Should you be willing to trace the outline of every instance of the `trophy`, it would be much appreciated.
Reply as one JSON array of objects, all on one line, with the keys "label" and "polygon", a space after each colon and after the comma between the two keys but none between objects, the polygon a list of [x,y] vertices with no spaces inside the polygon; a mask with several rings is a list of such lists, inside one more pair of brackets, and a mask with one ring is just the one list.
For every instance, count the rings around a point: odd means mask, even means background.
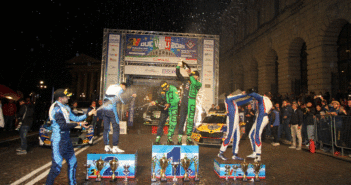
[{"label": "trophy", "polygon": [[182,159],[181,160],[181,165],[183,168],[185,172],[184,175],[184,182],[189,181],[190,181],[189,176],[188,178],[188,173],[187,171],[190,166],[191,162],[191,160],[185,155],[186,156]]},{"label": "trophy", "polygon": [[166,169],[168,166],[170,161],[164,156],[160,159],[159,158],[159,162],[161,169],[160,176],[161,174],[161,181],[167,181],[166,174],[165,176]]},{"label": "trophy", "polygon": [[119,165],[118,159],[117,161],[115,157],[114,156],[113,160],[111,160],[109,161],[110,167],[112,171],[111,182],[115,181],[115,176],[116,178],[115,174],[115,170],[116,171]]},{"label": "trophy", "polygon": [[125,176],[124,182],[128,182],[128,174],[130,173],[129,169],[130,165],[128,164],[127,164],[122,167],[124,167],[124,171],[123,172]]},{"label": "trophy", "polygon": [[228,181],[230,173],[230,168],[232,168],[228,165],[225,165],[225,177],[226,181]]},{"label": "trophy", "polygon": [[241,163],[241,168],[244,174],[243,175],[243,181],[247,182],[246,181],[248,180],[246,175],[248,168],[248,163],[246,163],[245,158],[243,163]]},{"label": "trophy", "polygon": [[239,167],[235,165],[232,166],[232,167],[234,171],[234,181],[236,181],[236,172]]},{"label": "trophy", "polygon": [[89,164],[90,165],[86,164],[83,166],[86,167],[86,176],[85,180],[88,181],[89,179],[89,168],[92,166]]},{"label": "trophy", "polygon": [[195,170],[195,174],[194,181],[199,181],[198,174],[198,163],[199,161],[196,155],[192,160],[193,161]]},{"label": "trophy", "polygon": [[102,160],[101,156],[100,159],[95,161],[95,165],[97,169],[97,176],[96,181],[101,181],[101,175],[100,173],[103,168],[104,168],[105,164],[106,163]]},{"label": "trophy", "polygon": [[173,163],[171,164],[174,172],[174,175],[173,182],[176,182],[177,181],[176,174],[177,167],[179,166],[179,162],[177,163]]},{"label": "trophy", "polygon": [[157,163],[157,159],[155,155],[152,159],[152,175],[151,180],[152,182],[156,182],[156,175],[155,168]]},{"label": "trophy", "polygon": [[259,173],[261,166],[262,165],[257,162],[256,162],[253,164],[254,168],[255,175],[254,179],[257,183],[258,182],[260,181],[259,177]]}]

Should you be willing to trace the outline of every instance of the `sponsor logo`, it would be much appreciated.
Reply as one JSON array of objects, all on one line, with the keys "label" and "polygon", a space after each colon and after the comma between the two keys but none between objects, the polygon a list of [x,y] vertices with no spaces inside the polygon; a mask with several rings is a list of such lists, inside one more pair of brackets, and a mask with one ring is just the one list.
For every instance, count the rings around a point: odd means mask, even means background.
[{"label": "sponsor logo", "polygon": [[175,72],[175,70],[171,69],[162,69],[162,74],[174,74]]},{"label": "sponsor logo", "polygon": [[145,69],[145,72],[156,73],[157,73],[157,71],[153,69]]},{"label": "sponsor logo", "polygon": [[153,58],[153,61],[159,61],[168,62],[171,60],[168,58]]},{"label": "sponsor logo", "polygon": [[118,54],[112,53],[110,53],[109,56],[114,57],[118,57]]},{"label": "sponsor logo", "polygon": [[110,59],[109,57],[109,62],[117,62],[117,59],[111,57]]},{"label": "sponsor logo", "polygon": [[186,44],[186,46],[190,49],[192,49],[195,45],[195,43],[191,40],[189,40]]},{"label": "sponsor logo", "polygon": [[213,52],[213,49],[204,49],[204,52]]},{"label": "sponsor logo", "polygon": [[128,47],[135,46],[139,46],[139,44],[141,40],[140,38],[129,38],[128,41],[127,47],[128,45]]}]

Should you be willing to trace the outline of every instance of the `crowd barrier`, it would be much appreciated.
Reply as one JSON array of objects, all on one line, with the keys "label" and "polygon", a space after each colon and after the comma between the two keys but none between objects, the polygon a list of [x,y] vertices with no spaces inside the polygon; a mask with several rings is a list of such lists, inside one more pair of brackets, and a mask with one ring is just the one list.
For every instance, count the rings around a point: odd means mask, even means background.
[{"label": "crowd barrier", "polygon": [[345,148],[346,149],[351,150],[351,116],[333,116],[325,115],[327,116],[320,115],[316,115],[315,120],[314,118],[315,128],[315,138],[316,142],[320,144],[319,146],[321,150],[325,145],[332,147],[331,148],[333,153],[335,152],[336,148],[340,148],[341,150],[341,154],[343,157],[344,153]]}]

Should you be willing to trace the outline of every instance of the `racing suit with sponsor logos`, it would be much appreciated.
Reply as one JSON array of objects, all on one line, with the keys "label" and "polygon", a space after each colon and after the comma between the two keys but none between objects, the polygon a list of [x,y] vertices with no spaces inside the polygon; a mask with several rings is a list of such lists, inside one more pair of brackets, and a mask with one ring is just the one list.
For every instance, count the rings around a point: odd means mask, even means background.
[{"label": "racing suit with sponsor logos", "polygon": [[110,85],[106,91],[104,101],[109,103],[104,107],[103,111],[104,129],[103,133],[104,143],[105,145],[109,145],[109,138],[110,122],[112,123],[113,133],[113,146],[117,146],[119,142],[119,133],[120,129],[119,124],[119,119],[117,111],[117,103],[122,103],[124,104],[132,98],[128,99],[124,97],[126,96],[122,96],[122,93],[124,93],[124,91],[120,85],[116,84],[117,85]]},{"label": "racing suit with sponsor logos", "polygon": [[226,107],[227,111],[227,117],[228,117],[226,125],[227,125],[227,130],[226,137],[221,146],[220,150],[222,153],[225,152],[232,138],[233,140],[233,155],[237,155],[238,154],[240,138],[239,117],[238,106],[244,105],[245,104],[252,100],[254,98],[249,97],[246,95],[239,94],[239,95],[230,96],[226,97],[225,102]]},{"label": "racing suit with sponsor logos", "polygon": [[166,100],[166,102],[170,105],[168,109],[169,120],[169,124],[168,137],[169,138],[173,136],[175,128],[176,128],[177,121],[178,109],[179,98],[178,91],[176,87],[172,85],[170,85],[169,90],[165,92]]},{"label": "racing suit with sponsor logos", "polygon": [[79,124],[75,123],[70,123],[70,120],[78,122],[86,119],[86,114],[79,116],[75,116],[68,105],[64,105],[57,101],[51,105],[49,112],[49,116],[51,121],[52,131],[52,135],[51,139],[52,145],[51,144],[52,150],[52,165],[49,173],[47,179],[46,184],[54,184],[54,179],[58,176],[60,172],[62,167],[62,162],[64,158],[68,165],[68,174],[69,184],[76,184],[76,175],[77,161],[70,136],[70,129],[75,127]]},{"label": "racing suit with sponsor logos", "polygon": [[258,116],[256,116],[256,120],[252,127],[252,128],[249,134],[250,141],[253,151],[257,156],[261,156],[261,151],[262,145],[261,136],[264,128],[268,123],[268,114],[269,112],[272,108],[272,104],[271,100],[267,97],[266,96],[262,96],[256,93],[251,93],[247,95],[252,97],[258,101]]},{"label": "racing suit with sponsor logos", "polygon": [[187,136],[191,137],[192,133],[194,124],[194,119],[196,107],[196,97],[199,90],[202,86],[203,85],[192,76],[189,77],[190,81],[190,82],[183,77],[180,73],[180,66],[176,66],[176,74],[179,80],[182,81],[185,86],[181,104],[180,115],[180,121],[178,134],[181,135],[183,134],[183,129],[186,118],[187,115]]}]

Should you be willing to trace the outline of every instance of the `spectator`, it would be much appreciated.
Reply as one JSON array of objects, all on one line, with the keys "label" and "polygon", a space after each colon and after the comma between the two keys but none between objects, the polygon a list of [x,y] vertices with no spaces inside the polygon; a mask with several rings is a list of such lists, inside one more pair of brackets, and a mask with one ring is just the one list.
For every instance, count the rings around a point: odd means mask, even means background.
[{"label": "spectator", "polygon": [[316,111],[315,115],[321,115],[321,112],[323,112],[321,105],[317,104],[316,107]]},{"label": "spectator", "polygon": [[330,108],[329,113],[329,115],[333,116],[337,116],[339,114],[340,110],[340,103],[337,101],[332,101],[331,106],[332,104],[332,108]]},{"label": "spectator", "polygon": [[290,118],[292,114],[292,109],[288,100],[284,100],[283,103],[281,110],[282,109],[281,115],[282,113],[282,118],[279,130],[281,131],[279,132],[278,133],[278,138],[281,138],[281,134],[284,132],[285,132],[286,142],[284,143],[289,144],[291,144],[291,129],[289,127],[290,122]]},{"label": "spectator", "polygon": [[222,111],[219,105],[217,105],[215,111],[217,112],[221,112]]},{"label": "spectator", "polygon": [[[97,122],[97,113],[96,113],[94,114],[93,114],[90,116],[87,115],[87,119],[85,120],[90,124],[88,125],[92,125],[95,132],[95,129]],[[96,102],[94,101],[93,100],[90,106],[87,111],[88,114],[91,110],[95,109],[96,111]],[[96,136],[96,135],[94,131],[94,136]]]},{"label": "spectator", "polygon": [[31,126],[32,126],[34,111],[33,107],[29,104],[25,104],[25,102],[22,98],[21,100],[19,100],[20,109],[17,115],[17,118],[19,123],[18,127],[20,135],[21,141],[21,147],[17,149],[16,148],[17,155],[20,155],[27,154],[27,139],[26,139],[28,131],[29,131]]},{"label": "spectator", "polygon": [[[314,120],[316,112],[315,108],[313,107],[311,102],[307,102],[305,110],[306,110],[304,121],[304,124],[306,124],[307,131],[307,135],[308,141],[313,140],[315,140],[314,132],[315,134]],[[305,146],[309,146],[308,144]]]},{"label": "spectator", "polygon": [[[307,124],[306,126],[305,121],[302,125],[301,131],[302,135],[303,145],[307,144],[308,142],[307,128]],[[305,120],[306,115],[307,111],[306,104],[299,102],[298,103],[298,109],[300,109],[303,113],[303,119]]]},{"label": "spectator", "polygon": [[80,115],[83,114],[85,113],[81,110],[83,109],[78,108],[78,102],[76,101],[75,100],[72,104],[72,108],[71,109],[73,114],[75,114],[77,116],[79,113]]},{"label": "spectator", "polygon": [[248,134],[250,132],[251,128],[254,123],[256,115],[255,109],[254,111],[251,104],[248,104],[246,108],[244,113],[245,115],[245,133]]},{"label": "spectator", "polygon": [[212,105],[208,112],[210,113],[211,112],[215,112],[216,111],[215,104],[212,104]]},{"label": "spectator", "polygon": [[348,105],[346,111],[347,109],[347,115],[350,116],[351,116],[351,100],[348,100]]},{"label": "spectator", "polygon": [[5,129],[3,129],[9,131],[13,130],[13,122],[14,122],[17,110],[16,104],[15,104],[13,100],[9,100],[9,102],[3,106],[3,112],[5,123]]},{"label": "spectator", "polygon": [[[296,107],[298,107],[297,103],[293,103],[292,110],[293,110],[292,112],[289,126],[291,129],[292,138],[293,142],[291,146],[288,148],[299,150],[301,150],[302,143],[301,128],[301,127],[303,123],[303,114],[301,110]],[[298,144],[296,146],[296,136],[298,140]]]},{"label": "spectator", "polygon": [[[94,131],[94,135],[98,137],[100,136],[100,134],[102,126],[103,117],[102,112],[104,111],[97,111],[96,126]],[[101,107],[103,105],[102,100],[99,100],[98,103],[99,103],[99,107]]]},{"label": "spectator", "polygon": [[[278,111],[273,105],[272,109],[271,122],[271,126],[270,124],[272,134],[274,138],[273,142],[272,143],[273,146],[279,146],[280,144],[278,138],[278,131],[280,123],[280,116]],[[278,106],[279,106],[278,102],[276,105],[278,104]]]}]

